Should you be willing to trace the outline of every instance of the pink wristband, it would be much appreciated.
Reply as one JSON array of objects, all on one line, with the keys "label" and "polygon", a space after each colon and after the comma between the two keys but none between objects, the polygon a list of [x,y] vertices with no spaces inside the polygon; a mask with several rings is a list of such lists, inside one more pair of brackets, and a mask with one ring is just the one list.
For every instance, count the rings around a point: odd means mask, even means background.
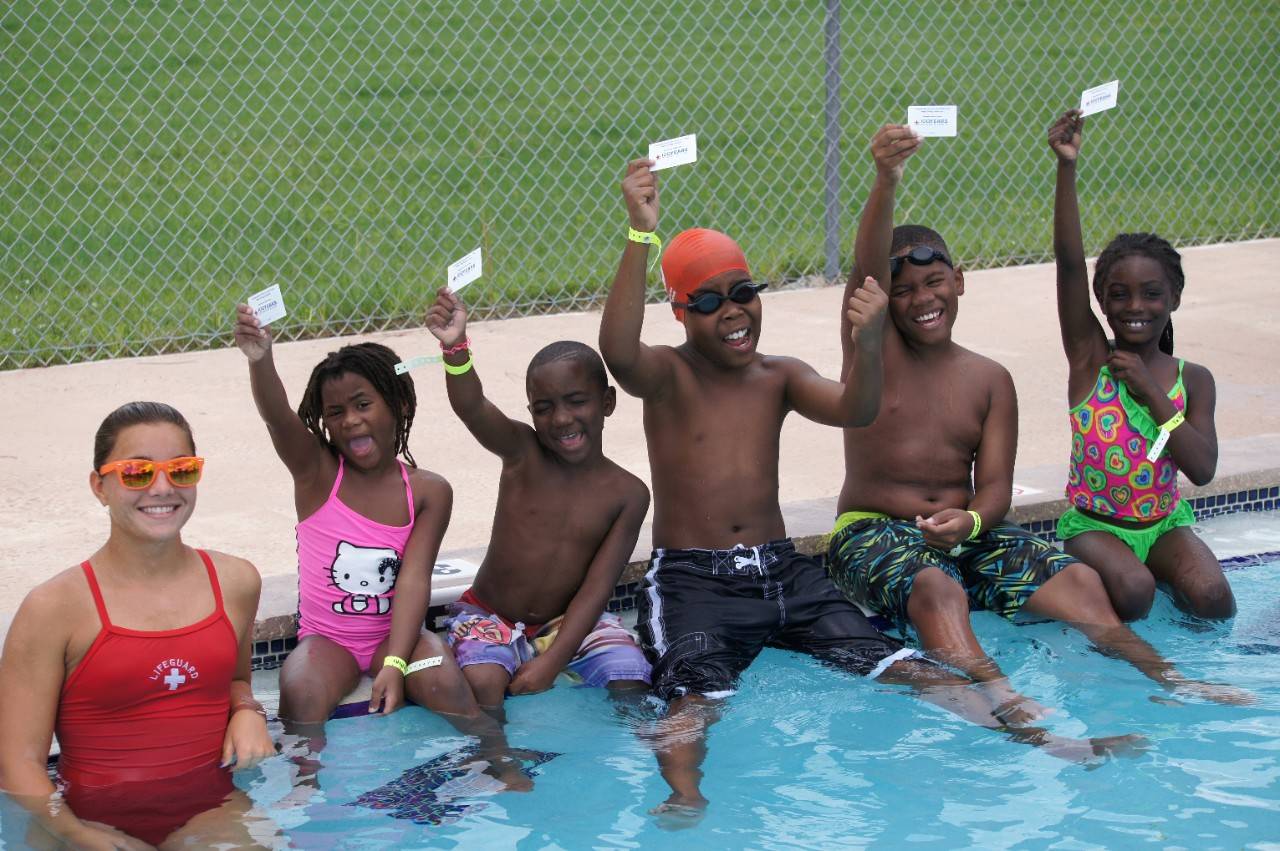
[{"label": "pink wristband", "polygon": [[443,354],[447,355],[456,354],[463,351],[469,351],[471,344],[469,338],[465,338],[451,347],[447,347],[441,342],[440,346]]}]

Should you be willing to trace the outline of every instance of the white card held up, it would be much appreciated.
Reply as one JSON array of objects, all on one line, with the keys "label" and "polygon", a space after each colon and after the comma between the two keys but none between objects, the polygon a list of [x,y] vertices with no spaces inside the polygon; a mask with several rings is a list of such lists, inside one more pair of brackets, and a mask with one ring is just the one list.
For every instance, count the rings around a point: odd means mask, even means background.
[{"label": "white card held up", "polygon": [[1118,92],[1119,80],[1114,80],[1107,83],[1087,90],[1082,93],[1080,107],[1083,116],[1087,116],[1095,113],[1114,108],[1118,105]]},{"label": "white card held up", "polygon": [[286,310],[279,285],[275,284],[250,296],[247,301],[253,311],[261,326],[266,326],[286,316]]},{"label": "white card held up", "polygon": [[694,163],[697,159],[696,133],[651,144],[649,148],[648,158],[655,161],[650,170],[659,170],[675,166]]},{"label": "white card held up", "polygon": [[907,123],[920,137],[953,137],[957,135],[957,105],[923,105],[921,106],[909,106]]},{"label": "white card held up", "polygon": [[456,293],[472,282],[481,277],[482,271],[482,248],[477,248],[449,266],[447,271],[448,285],[451,290]]}]

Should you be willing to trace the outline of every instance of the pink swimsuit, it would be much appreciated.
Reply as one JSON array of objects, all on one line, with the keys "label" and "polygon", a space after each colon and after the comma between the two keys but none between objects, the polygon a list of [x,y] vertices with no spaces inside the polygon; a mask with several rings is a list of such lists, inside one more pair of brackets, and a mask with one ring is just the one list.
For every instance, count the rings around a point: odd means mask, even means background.
[{"label": "pink swimsuit", "polygon": [[[1086,400],[1071,410],[1072,451],[1066,495],[1073,506],[1119,520],[1149,521],[1166,516],[1178,505],[1177,468],[1166,449],[1153,464],[1146,456],[1159,428],[1145,408],[1131,398],[1121,382],[1116,381],[1104,364],[1093,390]],[[1179,359],[1177,380],[1167,395],[1179,411],[1185,411],[1186,393],[1182,378],[1183,361]]]},{"label": "pink swimsuit", "polygon": [[339,455],[339,468],[329,497],[317,511],[296,525],[299,566],[299,640],[313,634],[324,636],[351,652],[362,671],[368,669],[378,645],[389,635],[394,587],[406,544],[414,525],[414,501],[405,464],[400,464],[410,519],[406,526],[390,526],[371,520],[344,504],[337,495],[344,476],[344,459]]}]

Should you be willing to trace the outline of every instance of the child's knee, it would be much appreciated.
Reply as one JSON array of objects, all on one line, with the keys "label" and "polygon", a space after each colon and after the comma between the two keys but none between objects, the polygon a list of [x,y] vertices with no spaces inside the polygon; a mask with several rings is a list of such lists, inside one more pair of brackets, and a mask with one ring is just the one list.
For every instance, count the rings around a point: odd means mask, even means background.
[{"label": "child's knee", "polygon": [[1106,589],[1116,613],[1122,621],[1131,621],[1143,618],[1149,613],[1154,601],[1156,586],[1154,577],[1146,570],[1127,571],[1106,583]]},{"label": "child's knee", "polygon": [[918,573],[913,581],[908,602],[908,616],[914,622],[921,617],[956,616],[968,618],[969,606],[967,595],[963,588],[950,576],[937,568],[926,568]]},{"label": "child's knee", "polygon": [[1215,619],[1229,618],[1235,614],[1236,606],[1233,593],[1225,577],[1219,576],[1200,583],[1186,595],[1186,602],[1192,613],[1202,618]]}]

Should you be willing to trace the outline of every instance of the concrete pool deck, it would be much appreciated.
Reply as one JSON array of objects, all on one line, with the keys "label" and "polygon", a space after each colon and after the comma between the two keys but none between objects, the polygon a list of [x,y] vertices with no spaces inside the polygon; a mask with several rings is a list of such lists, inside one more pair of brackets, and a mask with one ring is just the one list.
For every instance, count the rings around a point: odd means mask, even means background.
[{"label": "concrete pool deck", "polygon": [[[0,372],[0,390],[8,409],[0,434],[0,635],[29,588],[91,554],[107,536],[107,519],[87,488],[94,430],[106,412],[131,399],[156,399],[172,403],[191,420],[200,453],[209,459],[198,508],[185,531],[187,543],[248,557],[265,576],[260,623],[294,612],[296,602],[295,520],[289,476],[276,457],[252,403],[244,359],[237,349],[220,350]],[[1188,284],[1175,321],[1178,354],[1208,366],[1217,380],[1218,477],[1206,490],[1185,487],[1184,494],[1220,493],[1280,483],[1280,238],[1186,249],[1183,253]],[[1013,374],[1020,401],[1020,443],[1015,478],[1015,513],[1022,522],[1057,513],[1069,446],[1065,399],[1066,365],[1058,338],[1052,265],[1044,264],[969,273],[955,331],[956,341],[1003,363]],[[420,404],[410,446],[421,465],[449,478],[455,493],[454,515],[441,557],[479,562],[488,541],[500,462],[477,445],[448,408],[441,371],[429,365],[413,372]],[[553,339],[578,339],[595,346],[601,314],[594,312],[475,323],[469,331],[488,396],[512,417],[524,416],[524,370],[533,353]],[[791,416],[783,427],[780,496],[791,535],[801,537],[827,532],[843,475],[840,432]],[[843,289],[834,286],[764,293],[763,352],[799,356],[830,377],[838,374],[840,354],[836,321]],[[347,342],[377,339],[407,358],[439,351],[434,339],[422,329],[278,345],[274,357],[295,405],[311,368],[325,353]],[[650,479],[638,400],[619,393],[618,409],[605,425],[605,453],[646,481]],[[665,304],[648,307],[643,339],[656,345],[680,343],[684,335]],[[651,545],[647,525],[632,558],[644,559]]]}]

